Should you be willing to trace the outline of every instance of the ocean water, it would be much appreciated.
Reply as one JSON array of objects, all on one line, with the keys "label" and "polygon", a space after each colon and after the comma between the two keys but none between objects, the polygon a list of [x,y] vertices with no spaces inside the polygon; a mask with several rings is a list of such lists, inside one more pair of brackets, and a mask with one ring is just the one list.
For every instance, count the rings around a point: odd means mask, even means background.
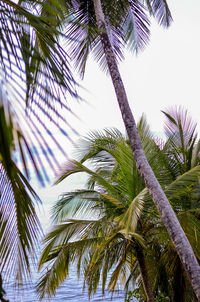
[{"label": "ocean water", "polygon": [[[42,300],[44,302],[61,302],[65,301],[72,302],[90,302],[105,301],[124,302],[124,291],[120,289],[113,294],[112,294],[107,291],[103,297],[102,293],[101,288],[98,288],[97,292],[89,299],[87,291],[87,287],[83,292],[83,277],[78,279],[75,265],[71,265],[69,271],[69,275],[66,279],[60,286],[57,290],[55,295],[50,298],[47,297]],[[9,282],[5,283],[3,273],[2,274],[3,283],[3,287],[6,292],[5,298],[9,300],[9,302],[38,302],[40,301],[37,295],[35,287],[41,275],[41,274],[36,271],[38,266],[36,262],[35,265],[31,264],[32,270],[33,271],[31,279],[27,285],[16,290],[14,279],[10,278]],[[37,252],[38,258],[39,259],[40,252]]]},{"label": "ocean water", "polygon": [[[87,288],[83,293],[82,286],[82,282],[81,278],[77,279],[75,267],[70,269],[70,275],[60,287],[57,291],[55,296],[49,298],[45,298],[41,301],[46,302],[64,302],[62,301],[74,302],[78,301],[83,302],[111,301],[118,302],[124,302],[124,294],[123,290],[115,291],[117,292],[112,295],[107,291],[103,297],[102,295],[100,287],[94,296],[89,299],[87,292]],[[38,298],[35,290],[35,286],[39,277],[38,273],[34,273],[31,281],[23,288],[17,291],[14,286],[14,281],[10,280],[9,283],[4,283],[3,286],[6,292],[5,298],[12,302],[39,302],[39,298]]]},{"label": "ocean water", "polygon": [[[98,289],[95,295],[89,299],[86,291],[83,292],[82,288],[82,284],[81,280],[77,280],[75,272],[70,275],[70,276],[60,287],[57,291],[55,296],[49,298],[45,298],[41,301],[46,302],[61,302],[65,301],[74,302],[78,301],[83,302],[107,301],[122,302],[124,301],[124,295],[123,291],[116,292],[112,297],[110,293],[106,293],[103,297],[100,289]],[[6,294],[5,298],[12,302],[29,302],[33,301],[35,302],[39,301],[35,291],[34,287],[36,283],[36,280],[32,280],[26,287],[18,292],[14,289],[12,281],[10,284],[4,284],[4,289],[6,290]]]}]

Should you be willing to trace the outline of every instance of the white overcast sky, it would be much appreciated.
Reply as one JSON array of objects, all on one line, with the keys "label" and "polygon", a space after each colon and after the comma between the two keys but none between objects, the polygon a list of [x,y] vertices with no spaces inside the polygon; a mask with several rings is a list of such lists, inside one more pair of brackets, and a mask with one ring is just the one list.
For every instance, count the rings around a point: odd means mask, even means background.
[{"label": "white overcast sky", "polygon": [[[152,20],[151,33],[152,31],[150,42],[146,49],[136,57],[132,53],[127,53],[125,61],[121,63],[120,68],[130,103],[135,119],[138,120],[142,113],[145,113],[152,130],[157,133],[162,133],[163,117],[161,110],[173,105],[181,105],[187,108],[195,120],[200,124],[200,0],[168,0],[174,21],[169,29],[164,29],[160,27]],[[87,100],[88,104],[81,104],[73,105],[72,107],[82,120],[78,122],[69,116],[69,122],[82,134],[86,134],[89,129],[102,129],[106,127],[116,127],[123,131],[124,129],[111,81],[99,68],[98,64],[90,60],[87,67],[84,81],[81,84],[89,91],[81,94]],[[73,181],[61,184],[58,188],[48,188],[41,191],[40,195],[46,205],[50,205],[63,190],[66,191],[79,184],[79,180],[73,177]],[[73,157],[73,151],[69,148],[69,152]]]}]

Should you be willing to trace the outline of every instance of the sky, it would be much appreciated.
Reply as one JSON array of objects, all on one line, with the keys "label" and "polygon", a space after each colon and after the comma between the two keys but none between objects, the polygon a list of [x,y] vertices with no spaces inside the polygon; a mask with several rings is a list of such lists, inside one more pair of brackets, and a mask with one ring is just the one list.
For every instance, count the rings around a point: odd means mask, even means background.
[{"label": "sky", "polygon": [[[152,130],[158,135],[162,136],[164,116],[161,111],[172,106],[181,105],[187,108],[194,120],[198,123],[198,131],[200,131],[200,50],[200,0],[195,0],[191,1],[185,0],[168,0],[168,4],[171,10],[174,21],[169,29],[165,29],[159,26],[156,22],[152,20],[150,43],[143,52],[136,56],[131,53],[126,52],[125,59],[120,65],[120,69],[127,93],[130,105],[134,116],[137,121],[144,112]],[[109,127],[116,127],[124,132],[124,128],[118,107],[111,81],[108,75],[102,72],[97,63],[90,59],[87,66],[85,78],[81,83],[86,89],[81,91],[81,95],[87,102],[80,104],[73,100],[69,102],[71,107],[78,115],[80,120],[74,119],[70,114],[68,117],[68,122],[79,131],[80,135],[86,135],[90,130],[101,129]],[[62,192],[75,188],[80,188],[81,184],[80,179],[72,178],[70,182],[66,181],[61,184],[57,187],[48,187],[45,189],[40,189],[39,193],[44,203],[44,212],[40,210],[40,215],[46,222],[48,218],[45,214],[47,210]],[[68,155],[73,158],[73,147],[69,144]]]}]

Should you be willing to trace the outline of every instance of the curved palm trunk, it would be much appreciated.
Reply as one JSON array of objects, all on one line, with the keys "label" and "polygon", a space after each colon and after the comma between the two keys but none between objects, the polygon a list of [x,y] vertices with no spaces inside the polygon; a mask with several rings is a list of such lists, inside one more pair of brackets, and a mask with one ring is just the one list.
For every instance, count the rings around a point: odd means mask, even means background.
[{"label": "curved palm trunk", "polygon": [[150,282],[148,275],[148,272],[146,266],[143,252],[142,248],[138,245],[136,245],[135,248],[136,256],[139,266],[142,280],[143,284],[143,285],[147,299],[148,302],[155,302],[154,294],[153,294]]},{"label": "curved palm trunk", "polygon": [[159,211],[162,220],[165,225],[172,240],[183,265],[183,266],[187,273],[195,293],[200,302],[200,268],[191,246],[185,234],[182,229],[178,220],[168,200],[156,178],[147,160],[143,150],[142,145],[137,129],[136,124],[129,105],[125,89],[118,68],[113,50],[106,30],[106,25],[101,4],[101,0],[93,0],[94,7],[98,29],[110,74],[113,84],[125,127],[130,141],[135,161],[139,172],[143,178],[151,196]]}]

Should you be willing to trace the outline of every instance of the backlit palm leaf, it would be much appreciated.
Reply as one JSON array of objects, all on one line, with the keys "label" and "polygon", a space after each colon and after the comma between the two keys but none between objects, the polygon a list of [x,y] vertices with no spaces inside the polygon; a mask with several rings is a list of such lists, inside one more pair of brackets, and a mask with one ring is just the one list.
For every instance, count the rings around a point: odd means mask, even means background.
[{"label": "backlit palm leaf", "polygon": [[[106,65],[104,54],[96,24],[94,9],[92,0],[83,1],[77,0],[72,2],[71,13],[67,19],[69,25],[68,25],[66,34],[71,37],[71,41],[69,41],[71,50],[71,54],[75,61],[75,65],[79,70],[82,75],[84,75],[86,63],[88,57],[91,50],[96,60],[100,63],[101,66],[105,67]],[[120,14],[117,15],[118,9],[122,8],[119,3],[115,3],[115,9],[111,15],[109,9],[106,5],[110,2],[106,2],[105,9],[107,13],[106,16],[109,26],[109,30],[111,37],[112,44],[116,55],[118,58],[122,58],[122,53],[120,45],[122,45],[123,39],[123,33],[122,28],[119,21],[118,24],[118,28],[115,27],[113,23],[117,21],[116,14],[120,19]]]},{"label": "backlit palm leaf", "polygon": [[[1,18],[0,27],[0,55],[1,59],[0,68],[1,92],[3,100],[3,106],[6,106],[14,121],[14,127],[20,130],[15,138],[16,142],[16,151],[21,151],[21,157],[16,156],[23,164],[24,171],[29,177],[28,168],[24,166],[28,158],[32,163],[37,175],[41,181],[50,180],[46,171],[47,165],[54,173],[59,164],[53,152],[54,147],[58,148],[61,156],[66,157],[66,152],[55,137],[55,132],[68,139],[71,140],[68,131],[78,133],[67,123],[66,116],[67,112],[72,113],[66,102],[67,96],[77,97],[76,84],[71,72],[67,54],[59,44],[61,35],[62,23],[64,18],[63,11],[63,5],[60,1],[54,0],[50,2],[30,2],[22,1],[18,4],[9,0],[1,1],[0,2],[0,14]],[[62,106],[62,115],[58,113],[59,107]],[[51,10],[52,5],[57,9]]]},{"label": "backlit palm leaf", "polygon": [[149,20],[147,16],[147,12],[145,6],[139,1],[130,1],[130,7],[125,21],[124,28],[125,38],[128,44],[129,48],[137,53],[139,50],[143,50],[149,41],[150,33],[150,29],[149,31],[150,24]]},{"label": "backlit palm leaf", "polygon": [[[44,7],[42,3],[36,2],[34,5],[24,6],[27,2],[23,2],[19,5],[9,0],[3,0],[0,2],[1,12],[1,24],[0,28],[1,40],[1,48],[0,53],[2,60],[1,64],[5,67],[4,71],[12,80],[17,79],[26,90],[27,101],[33,101],[44,95],[53,97],[59,101],[62,93],[68,92],[72,95],[76,96],[76,92],[74,86],[75,82],[70,71],[67,59],[67,54],[58,43],[57,37],[61,33],[56,29],[60,25],[59,21],[56,27],[51,28],[51,23],[55,22],[62,13],[61,8],[56,13],[52,12],[48,19],[44,14]],[[55,5],[59,3],[55,0],[50,5]],[[48,5],[44,3],[46,9]],[[42,84],[41,79],[44,81]]]},{"label": "backlit palm leaf", "polygon": [[0,252],[1,264],[1,268],[4,272],[4,276],[8,281],[11,277],[21,283],[23,280],[27,280],[30,275],[30,255],[34,259],[35,244],[37,243],[42,234],[39,220],[38,219],[35,210],[34,200],[39,201],[40,199],[28,183],[27,181],[13,162],[11,169],[12,175],[9,179],[2,163],[0,167],[0,184],[1,198],[0,203],[1,225]]},{"label": "backlit palm leaf", "polygon": [[165,27],[167,27],[171,24],[172,20],[172,16],[166,0],[146,0],[147,5],[149,10],[153,15],[158,22],[160,24]]},{"label": "backlit palm leaf", "polygon": [[[41,201],[30,185],[13,160],[13,154],[16,147],[18,146],[21,154],[24,169],[28,177],[28,168],[24,153],[29,151],[25,151],[26,147],[22,148],[21,144],[24,144],[25,140],[19,129],[13,120],[12,113],[9,106],[3,106],[9,103],[4,104],[5,100],[1,94],[0,119],[0,130],[1,134],[0,155],[0,210],[1,222],[0,233],[1,231],[0,246],[1,270],[4,270],[4,276],[7,280],[11,277],[20,282],[26,280],[30,275],[30,256],[34,258],[35,245],[42,234],[40,224],[36,214],[34,201]],[[36,172],[41,180],[40,172],[39,172],[36,166]],[[35,162],[33,158],[33,166]]]}]

